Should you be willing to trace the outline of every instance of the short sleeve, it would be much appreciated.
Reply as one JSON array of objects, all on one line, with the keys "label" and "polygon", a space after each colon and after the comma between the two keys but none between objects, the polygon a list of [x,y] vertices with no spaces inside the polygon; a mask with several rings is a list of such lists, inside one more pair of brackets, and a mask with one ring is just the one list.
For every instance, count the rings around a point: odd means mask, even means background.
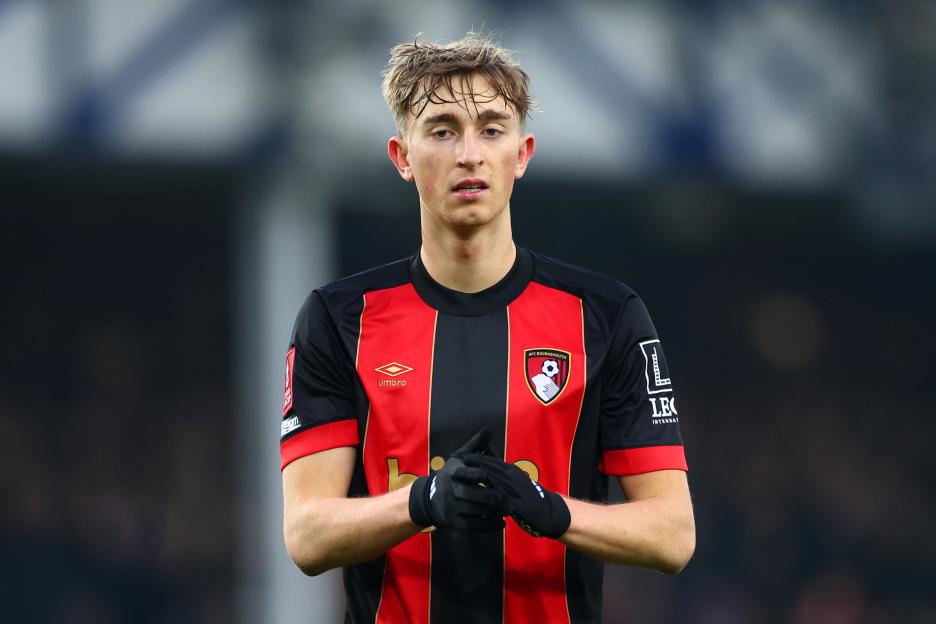
[{"label": "short sleeve", "polygon": [[631,475],[666,469],[687,470],[674,388],[661,343],[645,306],[638,296],[631,296],[624,304],[615,327],[602,375],[602,392],[600,412],[601,470],[609,475]]},{"label": "short sleeve", "polygon": [[290,346],[286,354],[283,409],[280,444],[282,468],[298,458],[332,448],[358,445],[359,437],[354,399],[354,365],[350,355],[343,347],[335,324],[320,294],[315,290],[306,300],[297,317]]}]

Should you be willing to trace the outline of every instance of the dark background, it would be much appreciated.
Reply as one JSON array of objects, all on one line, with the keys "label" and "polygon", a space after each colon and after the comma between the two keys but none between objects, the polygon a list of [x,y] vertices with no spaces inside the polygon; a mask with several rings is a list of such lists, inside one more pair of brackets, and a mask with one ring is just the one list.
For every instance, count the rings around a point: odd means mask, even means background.
[{"label": "dark background", "polygon": [[19,622],[224,622],[232,619],[234,461],[231,419],[230,228],[228,224],[234,188],[229,173],[145,164],[29,161],[25,163],[5,161],[0,167],[4,208],[0,220],[0,264],[3,268],[4,303],[0,317],[4,331],[0,383],[0,461],[4,502],[0,516],[4,621]]}]

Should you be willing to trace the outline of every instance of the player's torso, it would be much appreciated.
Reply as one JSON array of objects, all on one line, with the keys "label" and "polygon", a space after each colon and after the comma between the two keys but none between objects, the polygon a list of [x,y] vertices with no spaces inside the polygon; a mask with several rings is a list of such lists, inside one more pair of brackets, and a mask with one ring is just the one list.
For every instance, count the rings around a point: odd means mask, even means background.
[{"label": "player's torso", "polygon": [[497,451],[554,491],[568,493],[570,454],[581,414],[589,363],[586,358],[582,300],[570,294],[531,282],[513,302],[491,313],[477,316],[462,316],[443,313],[425,304],[411,284],[365,293],[356,356],[356,371],[367,400],[367,414],[362,446],[362,457],[369,495],[385,493],[441,467],[445,459],[482,426],[491,428]]},{"label": "player's torso", "polygon": [[[426,304],[412,284],[364,293],[356,353],[356,372],[365,396],[361,459],[367,494],[376,495],[397,489],[443,466],[445,459],[484,425],[492,430],[496,453],[521,467],[550,490],[569,495],[574,446],[577,435],[589,436],[590,457],[597,457],[595,416],[584,415],[590,425],[582,427],[584,393],[591,378],[585,344],[584,306],[580,297],[530,281],[512,302],[488,313],[470,316],[446,313]],[[503,621],[548,621],[558,612],[567,613],[565,547],[558,541],[532,538],[510,520],[503,534],[489,535],[425,532],[399,545],[387,554],[380,595],[379,621]]]}]

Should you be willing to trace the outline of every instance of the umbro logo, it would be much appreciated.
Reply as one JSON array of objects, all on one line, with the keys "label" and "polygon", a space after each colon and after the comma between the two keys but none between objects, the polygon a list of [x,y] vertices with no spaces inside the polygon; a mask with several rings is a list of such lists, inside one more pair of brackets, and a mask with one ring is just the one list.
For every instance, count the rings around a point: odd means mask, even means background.
[{"label": "umbro logo", "polygon": [[390,377],[395,377],[406,373],[414,369],[410,367],[396,362],[392,362],[376,368],[374,370]]},{"label": "umbro logo", "polygon": [[[413,370],[411,367],[395,362],[391,362],[374,369],[375,371],[392,378],[400,376]],[[398,387],[407,385],[406,379],[378,379],[378,387]]]}]

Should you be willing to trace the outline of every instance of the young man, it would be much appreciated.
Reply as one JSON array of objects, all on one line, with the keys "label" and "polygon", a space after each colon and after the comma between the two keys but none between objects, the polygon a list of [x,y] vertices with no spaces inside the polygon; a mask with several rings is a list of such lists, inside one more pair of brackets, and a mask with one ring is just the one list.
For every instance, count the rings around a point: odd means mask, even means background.
[{"label": "young man", "polygon": [[[288,354],[281,443],[285,507],[285,542],[292,559],[309,575],[343,565],[349,622],[595,622],[600,620],[603,562],[642,566],[674,574],[684,567],[694,551],[694,524],[673,388],[659,339],[642,302],[629,288],[613,280],[518,248],[512,240],[509,202],[514,181],[523,176],[537,145],[523,123],[532,104],[526,75],[504,50],[477,34],[447,45],[405,44],[394,47],[384,82],[384,96],[396,117],[398,132],[387,144],[390,159],[404,180],[417,184],[423,243],[414,256],[313,290],[299,314]],[[609,476],[619,479],[628,503],[605,505]]]}]

